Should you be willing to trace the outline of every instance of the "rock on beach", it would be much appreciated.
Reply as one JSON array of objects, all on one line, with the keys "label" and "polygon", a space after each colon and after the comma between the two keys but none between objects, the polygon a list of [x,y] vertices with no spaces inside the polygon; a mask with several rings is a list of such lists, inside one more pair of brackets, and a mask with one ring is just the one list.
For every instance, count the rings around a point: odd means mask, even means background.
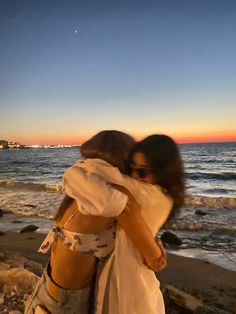
[{"label": "rock on beach", "polygon": [[0,314],[15,314],[24,313],[25,303],[38,281],[43,269],[42,265],[27,259],[16,252],[6,252],[0,251]]}]

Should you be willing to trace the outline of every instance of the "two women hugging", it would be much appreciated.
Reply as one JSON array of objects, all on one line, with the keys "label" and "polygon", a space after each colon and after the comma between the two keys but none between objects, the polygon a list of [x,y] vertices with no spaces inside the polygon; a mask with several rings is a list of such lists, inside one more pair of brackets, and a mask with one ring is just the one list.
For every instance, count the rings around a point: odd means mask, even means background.
[{"label": "two women hugging", "polygon": [[158,134],[152,135],[137,143],[130,135],[116,130],[100,132],[84,143],[80,149],[82,157],[64,173],[64,185],[66,194],[55,217],[55,226],[47,236],[38,251],[45,253],[51,248],[50,259],[37,286],[27,304],[25,313],[35,313],[42,310],[46,313],[94,313],[98,314],[159,313],[165,313],[165,308],[159,282],[155,273],[166,267],[166,256],[160,241],[156,240],[155,235],[173,213],[183,204],[184,192],[184,173],[182,160],[177,146],[173,139],[166,135]]}]

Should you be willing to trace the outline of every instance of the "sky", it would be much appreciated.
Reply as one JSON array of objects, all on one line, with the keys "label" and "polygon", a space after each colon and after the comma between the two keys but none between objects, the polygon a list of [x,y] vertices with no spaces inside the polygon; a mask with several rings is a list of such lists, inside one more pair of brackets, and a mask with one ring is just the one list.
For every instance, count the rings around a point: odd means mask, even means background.
[{"label": "sky", "polygon": [[116,129],[124,131],[139,139],[154,133],[162,133],[170,135],[178,142],[227,141],[236,141],[236,0],[157,0],[153,1],[75,0],[0,0],[0,139],[11,141],[18,141],[24,144],[79,144],[103,129]]}]

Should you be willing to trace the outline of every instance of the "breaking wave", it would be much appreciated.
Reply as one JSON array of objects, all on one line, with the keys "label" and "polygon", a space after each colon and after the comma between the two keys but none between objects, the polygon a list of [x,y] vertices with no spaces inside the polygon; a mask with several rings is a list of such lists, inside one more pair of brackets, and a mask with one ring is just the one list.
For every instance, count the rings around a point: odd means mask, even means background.
[{"label": "breaking wave", "polygon": [[44,191],[58,192],[62,192],[63,191],[63,187],[61,184],[49,183],[38,183],[24,182],[8,180],[0,180],[0,187],[3,187],[15,189],[37,190]]},{"label": "breaking wave", "polygon": [[203,180],[201,179],[208,180],[218,180],[225,181],[232,180],[236,180],[236,173],[229,172],[219,173],[197,173],[187,172],[187,178],[193,180]]},{"label": "breaking wave", "polygon": [[206,206],[210,207],[219,208],[236,208],[236,198],[230,197],[219,197],[209,196],[193,195],[189,195],[185,197],[185,205],[192,205],[196,206],[198,205],[206,207]]}]

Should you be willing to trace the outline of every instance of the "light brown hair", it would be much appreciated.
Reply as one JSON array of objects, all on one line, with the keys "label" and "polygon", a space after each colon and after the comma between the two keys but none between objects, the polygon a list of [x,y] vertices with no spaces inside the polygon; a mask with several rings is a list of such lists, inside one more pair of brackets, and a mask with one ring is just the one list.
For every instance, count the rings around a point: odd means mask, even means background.
[{"label": "light brown hair", "polygon": [[87,141],[81,146],[80,151],[84,158],[98,158],[106,161],[112,165],[119,168],[122,173],[126,173],[127,169],[130,150],[131,150],[135,143],[135,140],[129,135],[123,132],[115,130],[106,130],[100,132]]},{"label": "light brown hair", "polygon": [[[130,151],[133,147],[136,141],[129,135],[123,132],[115,130],[105,130],[98,133],[81,145],[80,150],[82,157],[95,159],[98,158],[103,160],[109,163],[113,166],[118,168],[122,173],[127,173],[129,156]],[[54,218],[57,219],[63,215],[65,211],[69,206],[72,203],[73,199],[67,195],[66,195],[62,201],[58,210]]]}]

